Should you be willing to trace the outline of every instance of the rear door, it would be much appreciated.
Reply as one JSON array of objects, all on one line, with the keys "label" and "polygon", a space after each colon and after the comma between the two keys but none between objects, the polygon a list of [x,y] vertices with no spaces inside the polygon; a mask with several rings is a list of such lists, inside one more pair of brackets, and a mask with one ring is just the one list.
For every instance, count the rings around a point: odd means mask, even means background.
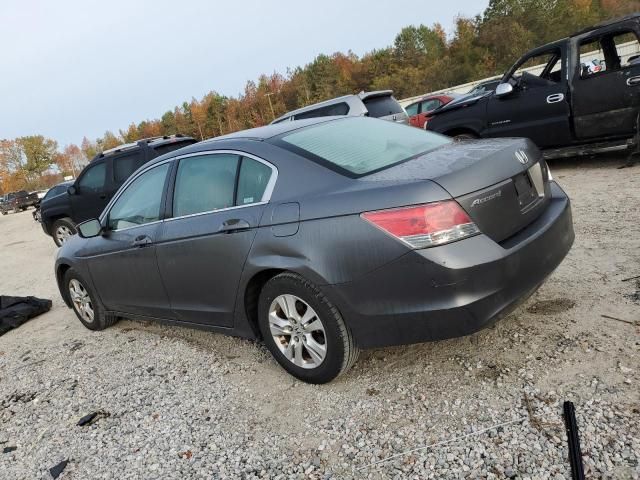
[{"label": "rear door", "polygon": [[635,133],[640,100],[640,49],[636,21],[627,24],[617,25],[612,29],[599,30],[597,34],[588,36],[575,40],[575,47],[580,49],[580,61],[574,74],[573,87],[573,96],[574,126],[577,138],[586,139],[611,136],[629,136]]},{"label": "rear door", "polygon": [[159,268],[168,293],[172,309],[182,321],[219,326],[232,326],[237,290],[244,264],[256,234],[256,230],[275,181],[276,168],[261,160],[236,152],[226,151],[194,154],[179,159],[170,206],[171,214],[164,224],[157,252]]},{"label": "rear door", "polygon": [[570,109],[568,101],[568,85],[566,81],[566,54],[564,45],[542,50],[538,50],[523,58],[507,75],[503,81],[508,81],[516,86],[511,94],[499,97],[493,94],[487,101],[487,137],[528,137],[541,148],[564,145],[572,141],[570,126]]}]

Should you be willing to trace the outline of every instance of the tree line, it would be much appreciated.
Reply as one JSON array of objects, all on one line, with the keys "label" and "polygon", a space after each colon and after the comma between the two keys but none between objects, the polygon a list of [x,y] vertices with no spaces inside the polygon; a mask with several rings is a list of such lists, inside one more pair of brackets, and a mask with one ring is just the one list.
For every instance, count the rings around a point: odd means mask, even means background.
[{"label": "tree line", "polygon": [[285,74],[273,73],[248,82],[241,93],[235,97],[211,91],[199,99],[193,98],[167,111],[159,118],[133,123],[116,133],[109,131],[95,140],[84,138],[80,146],[72,145],[59,149],[55,141],[38,135],[0,141],[0,191],[40,186],[53,166],[63,175],[75,175],[80,167],[98,152],[142,138],[180,133],[201,140],[243,129],[264,125],[288,111],[337,96],[366,90],[393,89],[396,98],[404,98],[503,73],[525,51],[606,19],[640,10],[640,0],[491,0],[482,14],[472,18],[457,16],[453,33],[448,37],[440,24],[404,27],[398,34],[392,45],[359,56],[350,51],[319,55],[307,65],[290,69]]}]

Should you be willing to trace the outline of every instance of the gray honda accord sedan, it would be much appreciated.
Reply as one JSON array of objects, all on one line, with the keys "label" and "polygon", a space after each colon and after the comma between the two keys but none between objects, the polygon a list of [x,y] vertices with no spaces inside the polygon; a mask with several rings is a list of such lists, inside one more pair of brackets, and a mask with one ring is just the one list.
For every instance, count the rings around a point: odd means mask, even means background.
[{"label": "gray honda accord sedan", "polygon": [[54,268],[62,298],[88,329],[102,330],[122,317],[152,319],[263,340],[279,364],[298,379],[318,384],[330,381],[353,365],[360,349],[444,339],[473,333],[505,315],[536,290],[569,252],[574,237],[569,199],[553,178],[537,147],[526,139],[494,139],[460,143],[424,130],[365,117],[329,117],[277,124],[218,137],[164,155],[141,167],[118,191],[99,218],[80,224],[79,233],[61,247]]}]

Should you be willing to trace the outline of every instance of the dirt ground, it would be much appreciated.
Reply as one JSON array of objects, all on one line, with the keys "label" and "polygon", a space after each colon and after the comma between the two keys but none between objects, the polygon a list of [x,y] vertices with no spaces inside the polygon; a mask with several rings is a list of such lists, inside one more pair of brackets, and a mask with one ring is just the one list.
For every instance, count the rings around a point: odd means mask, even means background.
[{"label": "dirt ground", "polygon": [[[53,273],[54,243],[32,219],[31,211],[0,217],[0,294],[34,296],[53,299],[53,310],[0,337],[0,446],[17,445],[15,452],[0,455],[0,478],[41,478],[49,468],[67,457],[70,461],[63,478],[227,478],[236,476],[277,477],[276,469],[285,477],[390,478],[419,467],[428,471],[432,460],[428,454],[362,470],[355,470],[387,456],[465,432],[467,427],[482,428],[529,413],[528,423],[533,423],[527,397],[573,399],[579,411],[594,402],[610,405],[625,419],[621,427],[637,448],[640,405],[640,328],[611,318],[640,322],[640,279],[625,280],[640,275],[640,166],[617,170],[620,158],[552,161],[551,172],[571,198],[577,239],[567,259],[528,302],[494,327],[465,338],[411,346],[364,351],[353,370],[327,386],[304,385],[283,372],[260,344],[206,332],[123,320],[103,333],[87,331],[60,299]],[[610,478],[632,477],[639,461],[611,455]],[[557,453],[541,451],[531,456],[569,478],[560,446]],[[74,424],[82,415],[98,409],[108,410],[110,416],[83,430]],[[518,478],[536,478],[534,460],[522,459],[515,467]],[[564,441],[561,412],[553,410],[545,419],[553,422],[553,435]],[[508,477],[502,458],[497,458],[493,478]],[[585,456],[598,456],[588,437],[584,443]],[[438,464],[438,450],[429,453]]]}]

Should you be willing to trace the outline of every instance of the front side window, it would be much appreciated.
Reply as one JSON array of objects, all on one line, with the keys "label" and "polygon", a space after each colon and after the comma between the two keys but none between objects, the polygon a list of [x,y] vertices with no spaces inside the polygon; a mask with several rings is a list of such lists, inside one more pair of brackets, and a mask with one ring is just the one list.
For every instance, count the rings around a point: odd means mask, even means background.
[{"label": "front side window", "polygon": [[139,176],[127,186],[125,191],[121,194],[112,207],[108,217],[108,225],[111,230],[118,230],[146,224],[160,219],[160,212],[166,177],[170,167],[170,163],[166,163],[149,170]]},{"label": "front side window", "polygon": [[84,173],[80,179],[78,185],[80,192],[99,192],[104,190],[106,174],[106,162],[101,162],[94,165],[91,165]]},{"label": "front side window", "polygon": [[240,157],[234,154],[205,154],[181,159],[178,167],[173,198],[173,216],[177,217],[213,211],[234,206],[234,189],[238,165]]},{"label": "front side window", "polygon": [[562,58],[560,49],[555,49],[530,57],[520,64],[513,76],[520,81],[521,85],[531,88],[554,85],[561,81],[561,76]]},{"label": "front side window", "polygon": [[432,99],[422,102],[421,112],[424,113],[428,113],[434,110],[440,106],[441,104],[440,100],[436,99]]},{"label": "front side window", "polygon": [[420,129],[385,121],[363,117],[350,117],[343,119],[314,125],[291,132],[274,141],[281,146],[330,168],[335,169],[348,176],[362,176],[394,165],[451,142],[450,138]]}]

